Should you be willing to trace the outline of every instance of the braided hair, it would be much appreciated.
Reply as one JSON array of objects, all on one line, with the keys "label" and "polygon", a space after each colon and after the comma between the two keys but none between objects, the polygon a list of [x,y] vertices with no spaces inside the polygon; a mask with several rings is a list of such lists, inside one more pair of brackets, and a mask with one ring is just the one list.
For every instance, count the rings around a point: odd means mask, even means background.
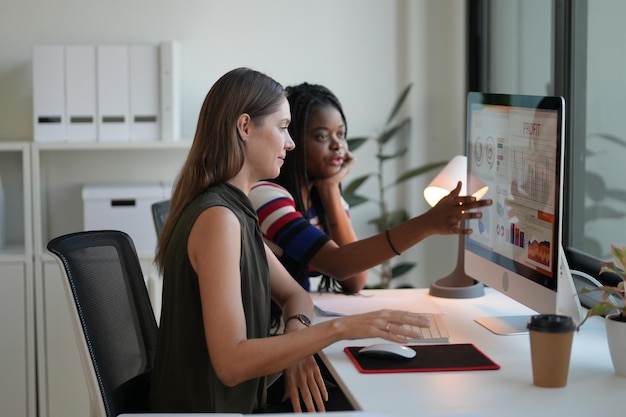
[{"label": "braided hair", "polygon": [[[294,198],[297,210],[309,221],[308,211],[302,196],[302,189],[309,189],[309,184],[306,148],[306,142],[309,119],[312,113],[322,107],[330,105],[337,109],[341,116],[347,133],[347,123],[341,104],[337,98],[330,90],[323,86],[305,83],[294,86],[286,87],[287,96],[290,106],[292,119],[288,129],[291,136],[296,145],[295,149],[291,151],[279,175],[274,181],[285,188]],[[302,283],[308,277],[308,265],[300,263],[284,254],[282,262],[298,282]],[[311,204],[316,208],[321,226],[325,232],[329,230],[324,208],[320,200],[317,190],[313,187],[310,192],[309,197]],[[341,290],[341,286],[336,281],[327,275],[323,275],[318,291],[330,291]]]}]

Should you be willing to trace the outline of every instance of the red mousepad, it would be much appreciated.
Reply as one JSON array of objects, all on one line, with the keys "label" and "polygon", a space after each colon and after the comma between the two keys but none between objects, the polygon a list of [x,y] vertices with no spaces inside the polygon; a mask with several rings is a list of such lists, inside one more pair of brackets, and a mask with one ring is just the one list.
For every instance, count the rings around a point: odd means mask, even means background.
[{"label": "red mousepad", "polygon": [[344,351],[353,362],[360,373],[384,373],[417,372],[459,371],[478,370],[496,370],[501,368],[481,351],[472,344],[445,344],[423,345],[409,345],[409,347],[416,351],[416,357],[409,359],[377,357],[366,356],[358,352],[364,346],[353,346],[345,347]]}]

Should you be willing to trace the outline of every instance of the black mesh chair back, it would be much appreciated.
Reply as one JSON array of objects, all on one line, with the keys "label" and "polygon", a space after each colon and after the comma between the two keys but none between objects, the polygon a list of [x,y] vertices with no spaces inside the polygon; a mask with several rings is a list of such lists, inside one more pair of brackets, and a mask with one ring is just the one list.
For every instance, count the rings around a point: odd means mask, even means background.
[{"label": "black mesh chair back", "polygon": [[169,211],[170,207],[171,200],[167,199],[169,200],[165,200],[153,203],[151,206],[152,214],[157,236],[159,235],[162,229]]},{"label": "black mesh chair back", "polygon": [[77,340],[90,397],[90,417],[114,417],[122,413],[149,412],[148,396],[150,380],[157,340],[157,326],[140,265],[133,242],[126,233],[118,231],[85,231],[58,237],[50,241],[47,246],[50,253],[56,257],[66,278],[64,284]]}]

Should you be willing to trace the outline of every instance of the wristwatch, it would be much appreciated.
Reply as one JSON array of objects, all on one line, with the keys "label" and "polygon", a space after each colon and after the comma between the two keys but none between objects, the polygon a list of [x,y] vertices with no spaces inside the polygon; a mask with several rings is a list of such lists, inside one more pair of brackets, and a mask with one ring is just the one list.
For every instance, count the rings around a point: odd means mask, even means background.
[{"label": "wristwatch", "polygon": [[285,324],[290,321],[290,320],[295,319],[299,320],[301,323],[307,327],[309,327],[311,325],[311,321],[306,315],[302,314],[295,314],[287,319],[286,321],[285,319]]}]

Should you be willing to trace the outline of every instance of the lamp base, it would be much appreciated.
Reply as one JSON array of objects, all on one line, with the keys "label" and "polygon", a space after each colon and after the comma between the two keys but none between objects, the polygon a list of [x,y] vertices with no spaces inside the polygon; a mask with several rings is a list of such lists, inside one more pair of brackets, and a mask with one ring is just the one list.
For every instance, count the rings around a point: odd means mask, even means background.
[{"label": "lamp base", "polygon": [[439,279],[431,284],[429,294],[435,296],[443,298],[474,298],[484,296],[484,287],[483,283],[476,280],[465,273],[464,263],[465,245],[464,235],[459,235],[458,243],[457,262],[454,270],[447,276]]},{"label": "lamp base", "polygon": [[432,283],[429,290],[430,295],[443,298],[474,298],[484,296],[484,286],[482,282],[477,281],[463,272],[456,271],[445,277],[439,279]]}]

